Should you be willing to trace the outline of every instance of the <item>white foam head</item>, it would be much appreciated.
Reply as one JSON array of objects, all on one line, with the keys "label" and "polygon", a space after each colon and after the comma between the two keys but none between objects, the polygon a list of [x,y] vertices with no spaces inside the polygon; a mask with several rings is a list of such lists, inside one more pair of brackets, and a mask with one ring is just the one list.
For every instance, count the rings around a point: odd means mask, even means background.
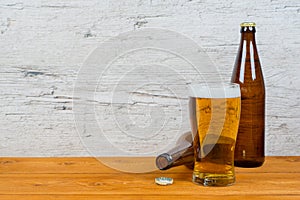
[{"label": "white foam head", "polygon": [[189,93],[190,97],[205,98],[234,98],[239,97],[241,96],[240,92],[240,88],[238,84],[232,83],[206,83],[204,84],[191,84],[189,87]]}]

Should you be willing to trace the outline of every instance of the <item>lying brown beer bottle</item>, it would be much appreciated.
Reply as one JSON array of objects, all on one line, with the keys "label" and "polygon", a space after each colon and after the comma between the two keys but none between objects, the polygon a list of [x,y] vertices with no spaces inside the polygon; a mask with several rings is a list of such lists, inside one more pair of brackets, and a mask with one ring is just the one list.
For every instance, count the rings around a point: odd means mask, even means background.
[{"label": "lying brown beer bottle", "polygon": [[241,93],[241,115],[235,150],[235,166],[242,167],[259,167],[264,163],[265,157],[264,147],[265,129],[265,88],[263,75],[257,50],[255,39],[255,31],[256,33],[255,23],[251,22],[246,22],[241,24],[241,38],[238,52],[235,63],[231,81],[240,85]]},{"label": "lying brown beer bottle", "polygon": [[167,152],[159,155],[156,159],[156,166],[161,170],[166,170],[173,167],[177,166],[184,165],[191,169],[193,169],[194,165],[194,152],[192,144],[192,136],[191,132],[186,132],[178,139],[176,144],[174,148],[173,148]]}]

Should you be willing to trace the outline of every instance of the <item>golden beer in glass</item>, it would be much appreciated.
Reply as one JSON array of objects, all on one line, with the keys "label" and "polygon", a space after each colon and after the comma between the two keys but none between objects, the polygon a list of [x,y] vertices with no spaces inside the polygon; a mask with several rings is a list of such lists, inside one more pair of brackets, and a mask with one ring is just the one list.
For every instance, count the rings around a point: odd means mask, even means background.
[{"label": "golden beer in glass", "polygon": [[190,85],[190,89],[189,107],[191,127],[192,127],[194,152],[194,161],[193,182],[199,184],[206,186],[225,186],[235,184],[234,157],[234,152],[239,123],[241,102],[240,95],[240,89],[238,84],[221,84],[223,83],[206,84]]}]

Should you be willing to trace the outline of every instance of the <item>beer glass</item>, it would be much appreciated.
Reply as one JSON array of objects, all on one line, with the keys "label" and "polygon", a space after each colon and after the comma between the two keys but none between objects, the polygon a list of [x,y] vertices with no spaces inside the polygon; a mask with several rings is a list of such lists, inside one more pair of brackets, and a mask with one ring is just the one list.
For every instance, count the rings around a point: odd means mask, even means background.
[{"label": "beer glass", "polygon": [[194,161],[193,182],[199,184],[206,186],[227,186],[235,183],[234,158],[234,152],[239,123],[241,106],[240,91],[239,85],[234,83],[208,83],[204,84],[194,84],[190,85],[189,110],[191,127],[193,136],[194,156]]}]

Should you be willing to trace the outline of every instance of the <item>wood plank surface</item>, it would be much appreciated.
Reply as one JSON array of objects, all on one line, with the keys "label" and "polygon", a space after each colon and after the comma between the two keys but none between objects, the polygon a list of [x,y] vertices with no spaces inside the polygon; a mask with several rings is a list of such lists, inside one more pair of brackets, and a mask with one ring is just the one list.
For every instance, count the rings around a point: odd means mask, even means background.
[{"label": "wood plank surface", "polygon": [[[195,198],[208,199],[212,198],[233,199],[300,199],[300,157],[267,157],[266,162],[263,167],[252,169],[236,168],[236,176],[237,180],[235,185],[228,187],[205,187],[196,185],[191,182],[192,171],[183,166],[162,172],[158,171],[146,173],[138,173],[134,174],[121,172],[107,167],[102,164],[95,158],[80,157],[76,158],[0,158],[0,199],[71,199],[169,199],[173,198],[190,199]],[[159,186],[154,183],[154,178],[159,176],[166,176],[174,178],[174,184],[169,186]]]},{"label": "wood plank surface", "polygon": [[228,195],[224,196],[211,196],[200,194],[202,195],[196,194],[198,195],[169,195],[165,196],[161,195],[137,195],[133,197],[131,194],[130,196],[124,195],[120,196],[120,195],[68,195],[0,195],[0,199],[11,200],[25,200],[23,199],[38,200],[42,199],[45,200],[90,200],[109,199],[114,200],[118,199],[127,200],[137,199],[144,200],[161,200],[182,199],[202,199],[206,200],[217,199],[243,200],[267,200],[271,199],[273,200],[277,200],[288,199],[286,200],[295,199],[299,199],[299,196],[287,195],[276,196],[272,195],[267,195],[261,196],[255,195],[247,196],[241,195],[243,196],[232,196]]}]

